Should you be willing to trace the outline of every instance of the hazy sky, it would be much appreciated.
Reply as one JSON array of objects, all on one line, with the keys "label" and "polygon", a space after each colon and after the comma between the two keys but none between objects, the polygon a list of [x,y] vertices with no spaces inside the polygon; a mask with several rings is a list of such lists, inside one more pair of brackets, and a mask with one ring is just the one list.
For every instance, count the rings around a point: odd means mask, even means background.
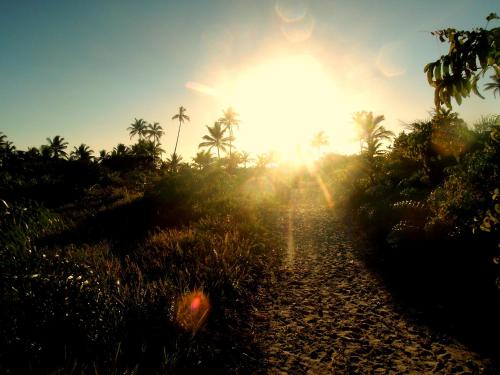
[{"label": "hazy sky", "polygon": [[[400,122],[426,118],[433,105],[432,89],[427,84],[423,69],[425,64],[438,58],[447,49],[428,33],[433,30],[446,27],[468,28],[485,25],[485,16],[491,12],[500,12],[500,2],[496,0],[389,0],[383,1],[361,0],[234,0],[132,1],[116,0],[32,1],[0,0],[0,129],[20,148],[42,145],[48,136],[61,135],[73,145],[85,142],[95,150],[110,149],[119,142],[131,143],[126,129],[135,117],[160,122],[167,132],[162,144],[168,153],[172,152],[178,125],[170,119],[181,105],[186,107],[192,120],[181,131],[179,151],[187,158],[195,154],[201,137],[227,106],[232,105],[241,116],[238,146],[254,153],[276,148],[283,150],[306,144],[316,131],[324,129],[330,137],[333,150],[349,152],[352,112],[370,110],[386,116],[386,126],[394,130],[400,129]],[[499,113],[500,102],[486,92],[487,100],[472,98],[456,109],[468,121],[474,121],[480,114]]]}]

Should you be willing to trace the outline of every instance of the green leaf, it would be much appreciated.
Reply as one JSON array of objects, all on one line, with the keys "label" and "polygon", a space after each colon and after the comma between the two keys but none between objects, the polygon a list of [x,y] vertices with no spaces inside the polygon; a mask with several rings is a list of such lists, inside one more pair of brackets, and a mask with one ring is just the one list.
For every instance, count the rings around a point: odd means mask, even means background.
[{"label": "green leaf", "polygon": [[445,78],[450,75],[449,70],[450,64],[449,59],[444,59],[442,67],[443,67],[443,74]]},{"label": "green leaf", "polygon": [[427,78],[429,85],[433,86],[434,85],[433,78],[433,71],[434,63],[428,63],[424,69],[424,73],[425,71],[427,74]]},{"label": "green leaf", "polygon": [[472,90],[475,94],[483,99],[485,98],[480,94],[480,93],[477,88],[477,83],[479,79],[479,75],[475,75],[471,82],[471,86]]},{"label": "green leaf", "polygon": [[440,94],[440,90],[438,89],[436,89],[434,95],[434,103],[436,108],[439,108],[441,103]]},{"label": "green leaf", "polygon": [[442,76],[441,75],[441,64],[439,63],[438,62],[435,66],[434,75],[436,80],[441,80]]}]

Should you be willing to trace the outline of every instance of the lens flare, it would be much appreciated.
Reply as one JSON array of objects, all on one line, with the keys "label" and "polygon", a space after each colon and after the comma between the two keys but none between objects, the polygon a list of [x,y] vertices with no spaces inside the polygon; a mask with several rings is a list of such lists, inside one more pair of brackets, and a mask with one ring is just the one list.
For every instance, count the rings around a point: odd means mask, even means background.
[{"label": "lens flare", "polygon": [[288,225],[287,246],[287,261],[289,265],[293,264],[293,262],[295,258],[295,243],[293,229],[293,207],[289,207],[288,218]]},{"label": "lens flare", "polygon": [[177,305],[176,320],[179,326],[180,326],[187,331],[191,331],[194,335],[203,325],[208,317],[210,309],[210,304],[207,296],[201,291],[192,291],[182,296],[179,300]]},{"label": "lens flare", "polygon": [[315,25],[315,19],[310,15],[306,15],[305,17],[297,21],[295,21],[281,24],[281,32],[289,42],[295,43],[304,42],[311,38],[314,31]]},{"label": "lens flare", "polygon": [[293,22],[298,21],[302,19],[306,16],[308,10],[307,6],[305,2],[301,0],[278,0],[275,6],[275,10],[277,14],[283,21],[288,22]]},{"label": "lens flare", "polygon": [[329,208],[333,208],[334,204],[331,193],[330,192],[320,173],[317,169],[315,165],[308,165],[308,169],[310,174],[315,178],[318,185],[325,199],[326,203]]},{"label": "lens flare", "polygon": [[403,75],[407,71],[401,57],[403,51],[407,52],[404,44],[399,42],[395,42],[393,43],[388,43],[382,46],[376,59],[375,64],[379,71],[387,78],[391,78]]},{"label": "lens flare", "polygon": [[215,97],[219,95],[219,94],[216,89],[201,83],[190,81],[188,81],[185,85],[186,88],[190,90],[198,92],[209,96],[213,96]]}]

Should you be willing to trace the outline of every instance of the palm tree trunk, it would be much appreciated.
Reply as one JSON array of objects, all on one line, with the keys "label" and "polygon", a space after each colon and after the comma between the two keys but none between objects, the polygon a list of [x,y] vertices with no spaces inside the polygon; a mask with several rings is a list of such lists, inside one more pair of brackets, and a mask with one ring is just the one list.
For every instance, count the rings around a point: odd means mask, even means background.
[{"label": "palm tree trunk", "polygon": [[220,152],[219,147],[217,147],[218,155],[218,159],[220,162]]},{"label": "palm tree trunk", "polygon": [[232,129],[233,128],[229,127],[230,133],[229,148],[230,148],[229,152],[229,156],[231,159],[232,149],[232,135],[233,137]]},{"label": "palm tree trunk", "polygon": [[179,125],[177,137],[175,146],[174,150],[174,154],[176,154],[176,152],[179,136],[182,122],[181,124],[181,121],[179,121]]}]

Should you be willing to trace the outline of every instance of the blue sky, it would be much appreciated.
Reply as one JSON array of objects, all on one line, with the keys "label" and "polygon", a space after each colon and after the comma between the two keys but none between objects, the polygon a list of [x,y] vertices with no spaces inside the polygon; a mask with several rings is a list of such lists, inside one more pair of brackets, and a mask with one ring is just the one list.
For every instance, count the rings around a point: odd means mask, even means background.
[{"label": "blue sky", "polygon": [[[491,12],[500,12],[500,2],[492,0],[414,1],[405,0],[367,1],[305,0],[101,1],[16,1],[0,0],[0,129],[20,148],[40,146],[48,136],[61,135],[73,145],[85,142],[97,151],[103,148],[109,150],[119,142],[130,143],[126,128],[135,117],[160,122],[168,132],[163,141],[165,149],[170,153],[175,141],[176,123],[170,120],[179,105],[187,107],[192,121],[182,130],[179,149],[186,158],[194,154],[207,125],[212,123],[227,105],[235,105],[227,95],[222,99],[186,88],[186,82],[197,82],[218,89],[243,71],[281,56],[308,55],[321,63],[321,69],[338,82],[339,96],[349,107],[386,114],[387,127],[397,130],[401,122],[424,118],[432,107],[432,90],[426,82],[422,67],[446,51],[428,32],[444,27],[468,28],[485,25],[484,17]],[[256,152],[273,147],[258,135],[265,127],[256,123],[259,117],[254,107],[254,113],[242,112],[242,134],[255,141],[243,145]],[[499,102],[487,93],[487,101],[472,97],[456,110],[469,122],[481,114],[499,113]],[[332,104],[331,112],[339,111],[335,126],[329,122],[310,124],[311,136],[317,129],[325,129],[333,139],[338,128],[351,126],[346,113]],[[282,16],[300,18],[311,25],[306,38],[290,39],[286,33],[289,26]],[[278,129],[285,129],[283,124],[268,124]]]}]

